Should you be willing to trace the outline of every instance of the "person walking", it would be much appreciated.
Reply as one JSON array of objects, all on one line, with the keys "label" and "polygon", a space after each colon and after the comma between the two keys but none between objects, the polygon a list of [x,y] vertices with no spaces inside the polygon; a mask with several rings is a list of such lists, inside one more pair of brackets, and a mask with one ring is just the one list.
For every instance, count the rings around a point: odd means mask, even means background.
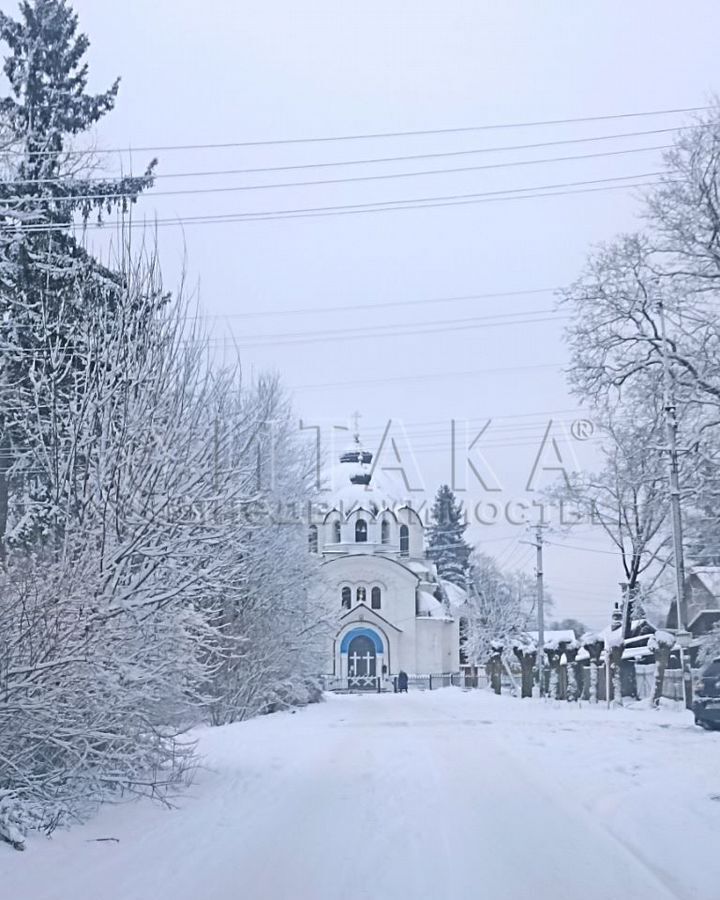
[{"label": "person walking", "polygon": [[408,676],[406,672],[402,670],[398,674],[398,692],[403,692],[407,693],[408,689]]}]

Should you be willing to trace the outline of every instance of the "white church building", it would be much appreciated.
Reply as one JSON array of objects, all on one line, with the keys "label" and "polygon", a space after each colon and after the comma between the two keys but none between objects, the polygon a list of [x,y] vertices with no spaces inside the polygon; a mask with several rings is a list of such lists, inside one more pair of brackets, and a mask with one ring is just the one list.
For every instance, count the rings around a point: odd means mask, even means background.
[{"label": "white church building", "polygon": [[466,599],[463,590],[438,578],[434,563],[426,555],[425,528],[418,513],[407,503],[391,499],[398,489],[372,470],[372,453],[363,449],[356,435],[354,446],[341,455],[339,466],[331,472],[336,497],[321,521],[311,527],[311,547],[322,556],[320,588],[327,606],[337,611],[337,630],[328,653],[327,672],[335,686],[350,689],[391,689],[393,679],[402,670],[411,674],[453,674],[459,671],[459,624],[453,610]]}]

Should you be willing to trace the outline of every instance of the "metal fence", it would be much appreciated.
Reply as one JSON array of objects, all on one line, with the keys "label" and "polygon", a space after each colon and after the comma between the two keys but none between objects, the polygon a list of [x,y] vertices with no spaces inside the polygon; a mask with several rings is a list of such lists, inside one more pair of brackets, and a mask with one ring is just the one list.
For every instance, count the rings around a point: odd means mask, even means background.
[{"label": "metal fence", "polygon": [[[435,690],[452,686],[468,689],[484,688],[488,686],[488,678],[484,671],[475,675],[460,673],[446,673],[408,674],[408,690]],[[351,678],[341,678],[335,675],[325,675],[323,679],[323,686],[326,691],[369,692],[397,692],[397,675],[357,679]],[[510,685],[508,680],[508,690]]]},{"label": "metal fence", "polygon": [[[453,686],[468,690],[489,688],[489,679],[484,669],[479,669],[474,673],[414,673],[408,675],[408,690],[430,691]],[[323,690],[338,692],[388,693],[397,691],[397,676],[365,677],[361,679],[343,678],[333,675],[323,676]],[[634,676],[629,682],[633,684],[637,699],[649,699],[654,693],[655,666],[634,664]],[[678,669],[667,669],[664,677],[663,698],[678,701],[683,700],[682,672]],[[598,667],[597,687],[598,701],[606,701],[606,677],[604,664]],[[502,693],[508,694],[517,692],[519,672],[513,681],[505,671],[502,677]],[[579,673],[580,698],[589,699],[589,668],[584,666],[584,675]],[[551,691],[549,674],[546,670],[546,693]]]},{"label": "metal fence", "polygon": [[[647,699],[653,696],[655,684],[655,665],[635,665],[635,674],[638,699]],[[678,669],[666,669],[664,676],[662,696],[667,699],[679,701],[683,700],[683,690],[682,671]]]}]

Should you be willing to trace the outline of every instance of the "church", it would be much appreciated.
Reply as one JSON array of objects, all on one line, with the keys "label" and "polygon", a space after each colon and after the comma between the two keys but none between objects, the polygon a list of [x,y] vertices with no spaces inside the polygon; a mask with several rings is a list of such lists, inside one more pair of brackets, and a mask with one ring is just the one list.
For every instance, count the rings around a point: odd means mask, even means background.
[{"label": "church", "polygon": [[321,556],[320,586],[326,606],[337,611],[337,629],[328,652],[328,682],[339,689],[362,690],[391,689],[394,677],[402,670],[410,675],[453,674],[459,671],[460,657],[458,616],[453,612],[466,600],[463,590],[439,578],[434,563],[427,556],[424,524],[409,502],[397,500],[398,488],[372,468],[373,453],[363,449],[356,434],[353,446],[343,453],[331,475],[335,498],[319,523],[311,526],[310,547]]}]

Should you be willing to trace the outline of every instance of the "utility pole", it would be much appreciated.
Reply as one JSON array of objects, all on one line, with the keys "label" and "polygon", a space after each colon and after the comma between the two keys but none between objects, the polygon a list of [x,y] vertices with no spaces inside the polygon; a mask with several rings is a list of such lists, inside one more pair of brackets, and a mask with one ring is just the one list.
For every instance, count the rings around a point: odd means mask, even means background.
[{"label": "utility pole", "polygon": [[692,675],[684,652],[687,645],[689,636],[686,630],[683,614],[685,582],[684,555],[677,440],[677,411],[672,380],[668,350],[663,301],[657,303],[660,323],[662,344],[663,396],[667,441],[667,451],[669,455],[669,480],[674,558],[677,625],[677,640],[679,647],[685,705],[688,709],[692,708]]},{"label": "utility pole", "polygon": [[542,525],[538,524],[536,528],[536,564],[537,596],[538,642],[537,653],[539,684],[539,694],[541,698],[544,694],[543,668],[544,660],[544,646],[545,642],[544,635],[544,597],[543,564],[543,544]]},{"label": "utility pole", "polygon": [[536,659],[538,672],[539,690],[540,697],[544,697],[544,674],[543,670],[544,662],[545,627],[544,618],[544,584],[543,561],[543,538],[542,529],[546,526],[539,522],[535,527],[535,541],[524,541],[520,543],[527,543],[536,548],[536,569],[537,613],[538,636],[536,652]]}]

